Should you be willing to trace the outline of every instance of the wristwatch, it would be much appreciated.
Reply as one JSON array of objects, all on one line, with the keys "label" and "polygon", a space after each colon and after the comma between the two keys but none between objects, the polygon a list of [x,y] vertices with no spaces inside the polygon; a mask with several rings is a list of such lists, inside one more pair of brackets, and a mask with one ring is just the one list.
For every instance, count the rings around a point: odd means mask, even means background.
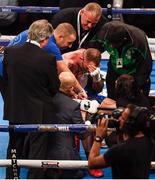
[{"label": "wristwatch", "polygon": [[103,140],[104,139],[99,136],[95,136],[94,141],[101,143]]}]

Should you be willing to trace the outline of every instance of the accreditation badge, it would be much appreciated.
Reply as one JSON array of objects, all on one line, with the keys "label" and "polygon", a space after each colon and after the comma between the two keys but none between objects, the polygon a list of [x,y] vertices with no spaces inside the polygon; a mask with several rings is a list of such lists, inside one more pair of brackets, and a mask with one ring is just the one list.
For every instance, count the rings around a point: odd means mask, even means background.
[{"label": "accreditation badge", "polygon": [[122,58],[118,58],[116,62],[116,68],[123,68],[123,59]]}]

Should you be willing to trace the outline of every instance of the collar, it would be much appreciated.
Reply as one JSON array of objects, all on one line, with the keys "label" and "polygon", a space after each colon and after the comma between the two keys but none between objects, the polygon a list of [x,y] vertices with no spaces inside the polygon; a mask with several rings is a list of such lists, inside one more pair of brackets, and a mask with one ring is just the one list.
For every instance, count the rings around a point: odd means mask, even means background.
[{"label": "collar", "polygon": [[26,42],[28,42],[37,46],[40,47],[40,44],[36,41],[28,39]]},{"label": "collar", "polygon": [[55,44],[56,42],[56,40],[53,34],[52,36],[51,34],[50,38]]}]

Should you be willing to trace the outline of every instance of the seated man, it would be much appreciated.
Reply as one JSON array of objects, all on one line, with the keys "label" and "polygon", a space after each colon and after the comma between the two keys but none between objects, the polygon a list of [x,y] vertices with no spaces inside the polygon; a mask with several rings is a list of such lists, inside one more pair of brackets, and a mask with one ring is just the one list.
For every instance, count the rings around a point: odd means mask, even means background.
[{"label": "seated man", "polygon": [[[59,78],[61,82],[60,88],[60,92],[53,96],[52,107],[51,106],[52,110],[51,123],[54,124],[84,124],[84,123],[81,112],[80,111],[80,105],[68,96],[72,96],[72,90],[73,88],[76,84],[76,79],[72,73],[70,72],[63,72],[59,74]],[[45,159],[58,160],[80,160],[80,156],[79,153],[76,148],[74,139],[75,133],[67,132],[55,132],[53,133],[46,133],[41,135],[45,137],[45,139],[44,143],[46,151],[46,155]],[[61,170],[47,169],[46,171],[42,171],[42,173],[41,178],[38,174],[39,169],[33,169],[29,174],[28,178],[33,179],[38,179],[42,178],[43,179],[50,178],[61,179],[61,178],[65,179],[76,178],[76,179],[80,178],[84,175],[83,171],[77,170]],[[29,158],[32,159],[36,159],[37,154],[38,150],[35,146],[30,146],[29,151]],[[80,138],[84,141],[88,135],[88,134],[83,132],[79,134]],[[29,140],[30,142],[36,140],[31,138],[31,134],[30,132]]]},{"label": "seated man", "polygon": [[104,82],[100,73],[100,68],[101,52],[94,48],[89,48],[87,49],[81,49],[67,53],[63,54],[63,60],[68,67],[75,76],[83,88],[85,88],[88,94],[88,97],[95,93],[95,94],[101,92],[102,89],[104,84],[103,84]]}]

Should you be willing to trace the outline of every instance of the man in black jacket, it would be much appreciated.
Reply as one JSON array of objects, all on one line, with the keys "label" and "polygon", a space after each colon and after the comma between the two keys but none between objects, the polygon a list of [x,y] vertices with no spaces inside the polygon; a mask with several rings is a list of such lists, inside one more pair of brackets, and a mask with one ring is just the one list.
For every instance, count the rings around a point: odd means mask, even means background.
[{"label": "man in black jacket", "polygon": [[[28,159],[40,159],[40,148],[46,150],[44,159],[59,160],[80,160],[80,156],[78,151],[75,145],[74,136],[78,133],[68,132],[53,132],[45,133],[39,136],[43,141],[44,145],[42,148],[41,144],[37,143],[37,139],[34,133],[29,133],[27,140],[28,140],[30,146],[29,149],[29,154]],[[75,101],[71,98],[73,90],[77,82],[75,76],[70,72],[63,72],[59,74],[60,83],[61,81],[60,87],[60,91],[55,94],[52,99],[52,105],[50,109],[51,113],[52,113],[51,124],[85,124],[80,110],[80,104]],[[31,179],[79,179],[84,175],[82,171],[78,170],[61,170],[59,169],[55,170],[51,169],[41,170],[34,168],[29,171],[28,178]],[[87,132],[82,132],[78,134],[83,141],[87,136]],[[91,149],[86,148],[89,150]]]},{"label": "man in black jacket", "polygon": [[54,28],[55,28],[61,23],[66,22],[70,23],[74,27],[76,31],[78,36],[76,40],[73,44],[72,48],[68,49],[64,52],[76,50],[81,47],[85,47],[88,41],[95,35],[97,30],[103,25],[107,22],[106,18],[102,16],[102,8],[96,3],[88,3],[85,7],[81,9],[79,8],[67,8],[62,10],[55,15],[54,16],[51,21]]},{"label": "man in black jacket", "polygon": [[[59,81],[57,73],[55,57],[46,53],[42,48],[47,44],[50,36],[53,31],[51,24],[49,24],[47,20],[38,20],[31,25],[28,31],[28,41],[22,45],[18,45],[6,48],[4,52],[4,76],[3,78],[5,87],[4,104],[4,119],[9,120],[9,125],[16,124],[33,124],[47,123],[51,122],[52,113],[50,109],[52,105],[52,100],[53,96],[59,89]],[[26,134],[21,134],[14,132],[9,132],[10,138],[8,149],[8,158],[10,158],[10,149],[16,149],[17,153],[17,158],[22,159],[23,144],[26,136]],[[7,174],[7,178],[12,179],[13,175],[9,168]],[[41,140],[37,142],[41,144]],[[44,154],[44,151],[41,152]],[[42,157],[42,153],[40,156]]]},{"label": "man in black jacket", "polygon": [[148,96],[150,88],[150,75],[152,68],[152,60],[151,53],[149,48],[147,39],[146,35],[143,31],[136,27],[123,23],[119,21],[113,21],[106,23],[99,31],[92,40],[90,44],[90,46],[97,48],[102,52],[106,50],[110,55],[106,79],[106,83],[107,87],[108,97],[115,99],[115,91],[114,93],[116,79],[122,74],[129,74],[133,76],[134,76],[138,86],[143,92],[146,96]]}]

